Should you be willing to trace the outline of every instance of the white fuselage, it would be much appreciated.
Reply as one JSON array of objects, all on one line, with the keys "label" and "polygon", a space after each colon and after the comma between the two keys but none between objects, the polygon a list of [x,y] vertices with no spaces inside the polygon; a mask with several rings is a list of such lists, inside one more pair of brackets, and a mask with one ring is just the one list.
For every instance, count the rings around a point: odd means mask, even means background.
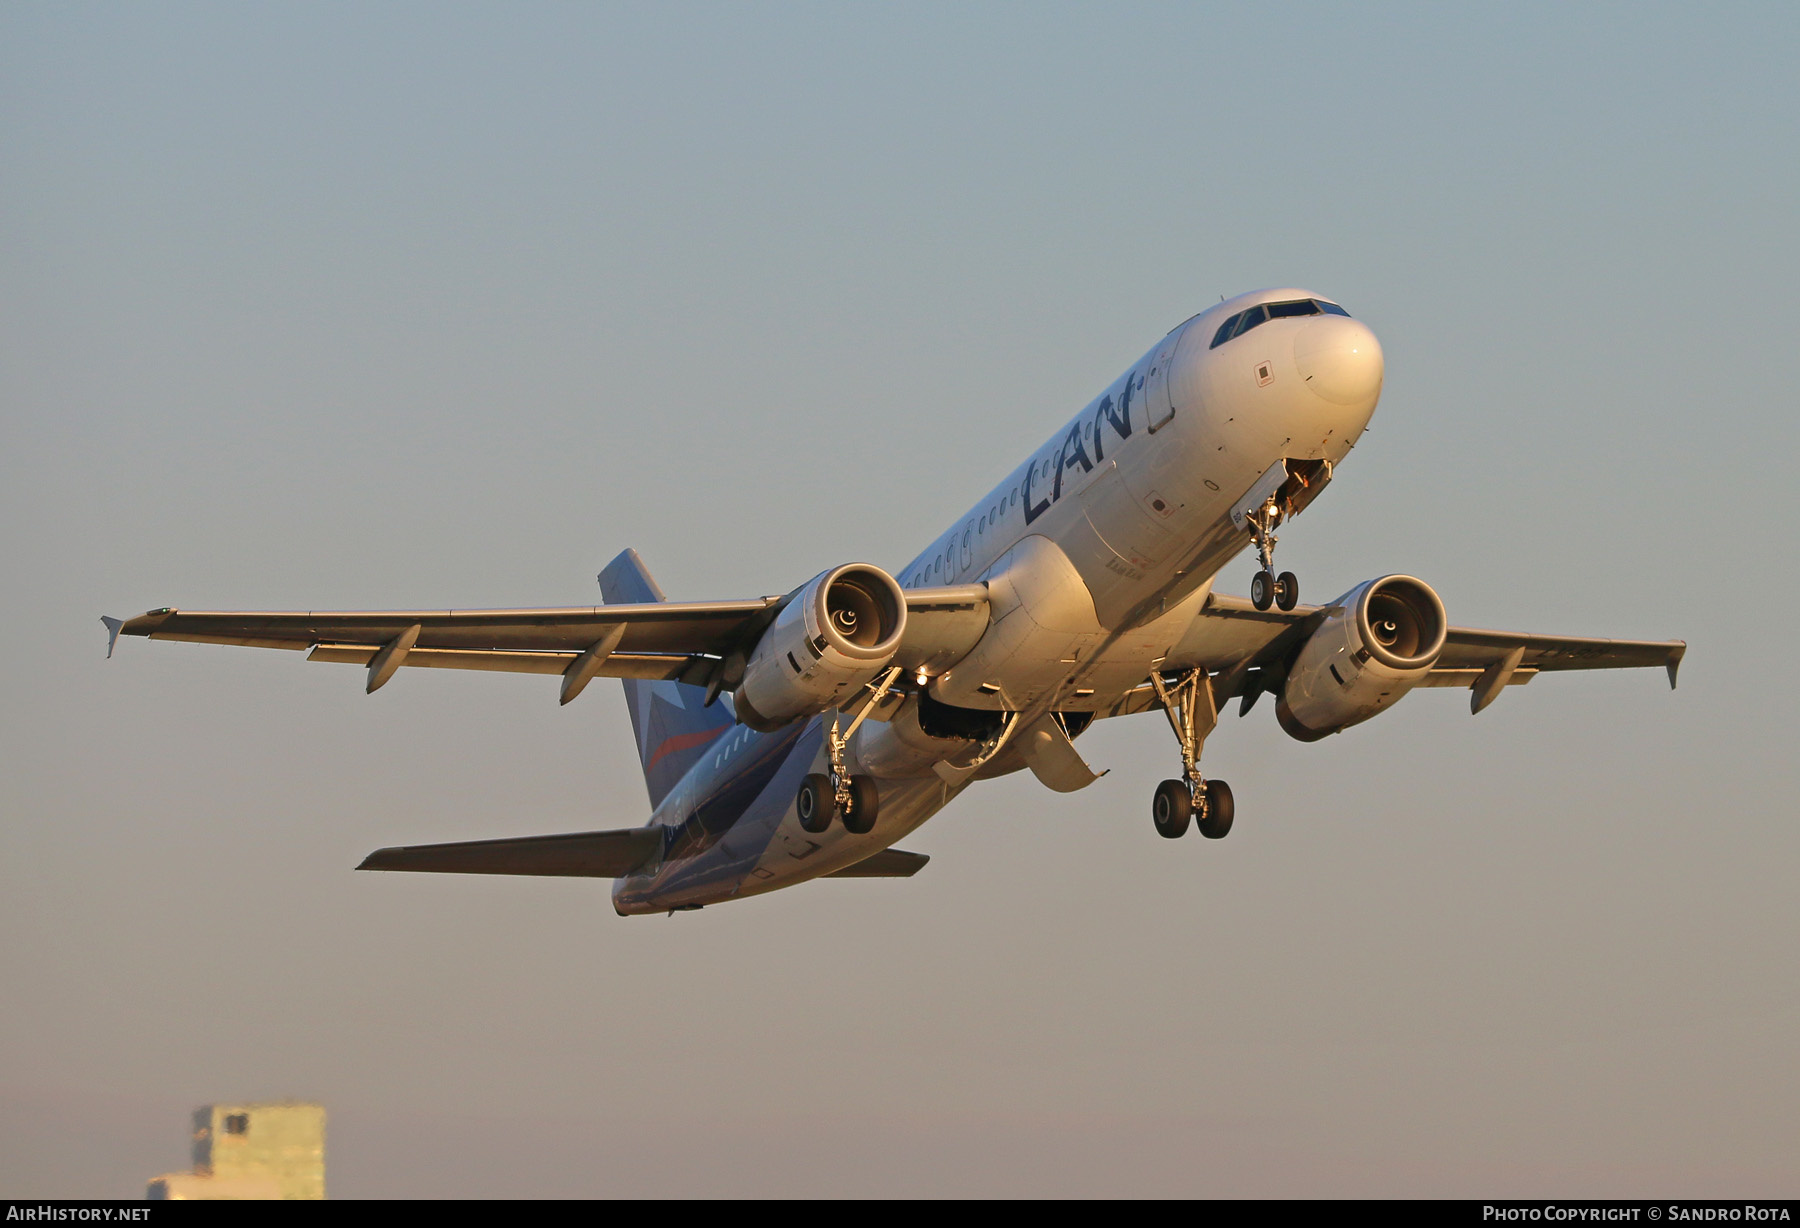
[{"label": "white fuselage", "polygon": [[[1375,410],[1383,377],[1382,353],[1372,331],[1317,295],[1292,289],[1255,292],[1221,303],[1175,328],[896,575],[907,589],[985,581],[990,592],[990,626],[974,650],[952,662],[925,662],[912,682],[938,703],[969,712],[1017,713],[1023,725],[1047,712],[1112,712],[1180,644],[1218,571],[1252,540],[1241,514],[1296,470],[1321,485],[1358,439]],[[864,724],[850,746],[857,769],[880,781],[879,822],[870,834],[805,833],[795,819],[793,798],[801,777],[818,769],[823,755],[819,719],[770,735],[734,728],[659,805],[654,822],[692,828],[657,869],[618,882],[614,897],[620,912],[651,912],[755,894],[836,870],[894,843],[939,810],[967,784],[936,769],[977,743],[925,733],[914,697],[884,721]],[[1272,318],[1219,342],[1219,326],[1262,304],[1322,304],[1321,313]],[[1022,766],[1002,757],[978,777]]]}]

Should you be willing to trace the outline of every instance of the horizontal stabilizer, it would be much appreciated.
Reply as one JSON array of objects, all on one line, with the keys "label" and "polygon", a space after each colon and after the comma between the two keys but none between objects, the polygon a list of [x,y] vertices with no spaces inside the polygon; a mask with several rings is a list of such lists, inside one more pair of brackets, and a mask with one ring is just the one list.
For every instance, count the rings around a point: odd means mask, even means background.
[{"label": "horizontal stabilizer", "polygon": [[357,868],[362,870],[615,878],[629,875],[661,852],[664,828],[653,826],[635,829],[382,848],[372,853]]},{"label": "horizontal stabilizer", "polygon": [[868,878],[881,877],[909,877],[917,873],[929,860],[929,856],[891,848],[877,853],[848,867],[832,872],[824,877]]}]

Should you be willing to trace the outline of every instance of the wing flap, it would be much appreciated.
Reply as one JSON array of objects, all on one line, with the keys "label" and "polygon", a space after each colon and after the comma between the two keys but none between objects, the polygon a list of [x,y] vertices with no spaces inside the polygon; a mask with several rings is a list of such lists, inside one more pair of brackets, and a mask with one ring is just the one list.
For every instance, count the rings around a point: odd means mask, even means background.
[{"label": "wing flap", "polygon": [[[170,641],[295,650],[304,650],[310,642],[304,639],[282,638],[272,636],[236,635],[189,630],[184,629],[155,635],[153,638]],[[130,624],[128,620],[120,634],[141,634],[129,630]]]},{"label": "wing flap", "polygon": [[[1435,668],[1422,680],[1414,685],[1421,687],[1434,688],[1472,688],[1481,678],[1485,671],[1480,669],[1447,669]],[[1538,671],[1534,668],[1519,668],[1511,672],[1507,685],[1524,685],[1537,676]]]},{"label": "wing flap", "polygon": [[382,848],[367,856],[357,870],[612,878],[626,876],[656,857],[662,850],[663,828],[654,826],[634,829]]},{"label": "wing flap", "polygon": [[[405,666],[560,675],[581,655],[573,651],[541,651],[413,648],[406,656]],[[692,657],[655,654],[611,654],[595,669],[596,676],[658,680],[681,680],[695,662]],[[307,656],[308,661],[367,665],[381,645],[322,643],[314,646]]]},{"label": "wing flap", "polygon": [[623,623],[626,630],[616,650],[625,653],[721,653],[736,645],[749,623],[782,603],[783,597],[767,597],[753,600],[704,603],[669,603],[501,610],[242,612],[156,610],[124,622],[119,633],[157,639],[299,649],[322,643],[383,645],[414,624],[422,628],[415,648],[583,652],[606,631]]}]

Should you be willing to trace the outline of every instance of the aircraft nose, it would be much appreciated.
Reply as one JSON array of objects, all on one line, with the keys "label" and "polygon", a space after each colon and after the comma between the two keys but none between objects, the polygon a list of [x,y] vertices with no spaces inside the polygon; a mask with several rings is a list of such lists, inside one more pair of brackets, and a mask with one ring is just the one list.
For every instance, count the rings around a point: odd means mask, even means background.
[{"label": "aircraft nose", "polygon": [[1294,343],[1295,364],[1307,388],[1318,397],[1339,406],[1372,405],[1380,393],[1384,374],[1383,354],[1372,330],[1360,322],[1346,317],[1329,315],[1308,319]]}]

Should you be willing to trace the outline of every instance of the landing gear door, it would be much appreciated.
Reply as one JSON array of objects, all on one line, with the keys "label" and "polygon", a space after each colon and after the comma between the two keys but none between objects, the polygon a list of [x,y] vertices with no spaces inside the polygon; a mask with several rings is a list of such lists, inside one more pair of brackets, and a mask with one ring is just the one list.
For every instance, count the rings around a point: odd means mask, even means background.
[{"label": "landing gear door", "polygon": [[1149,422],[1148,433],[1155,433],[1172,419],[1174,411],[1169,380],[1169,373],[1182,337],[1187,329],[1185,325],[1172,330],[1151,353],[1148,370],[1144,374],[1144,403]]},{"label": "landing gear door", "polygon": [[1289,478],[1287,463],[1285,459],[1274,463],[1243,496],[1236,501],[1231,510],[1231,516],[1234,526],[1241,530],[1249,526],[1251,515],[1257,512],[1284,487]]},{"label": "landing gear door", "polygon": [[1298,460],[1287,458],[1273,464],[1232,507],[1231,515],[1234,526],[1240,529],[1248,527],[1251,515],[1273,498],[1282,517],[1291,517],[1302,511],[1332,478],[1332,466],[1326,460]]}]

